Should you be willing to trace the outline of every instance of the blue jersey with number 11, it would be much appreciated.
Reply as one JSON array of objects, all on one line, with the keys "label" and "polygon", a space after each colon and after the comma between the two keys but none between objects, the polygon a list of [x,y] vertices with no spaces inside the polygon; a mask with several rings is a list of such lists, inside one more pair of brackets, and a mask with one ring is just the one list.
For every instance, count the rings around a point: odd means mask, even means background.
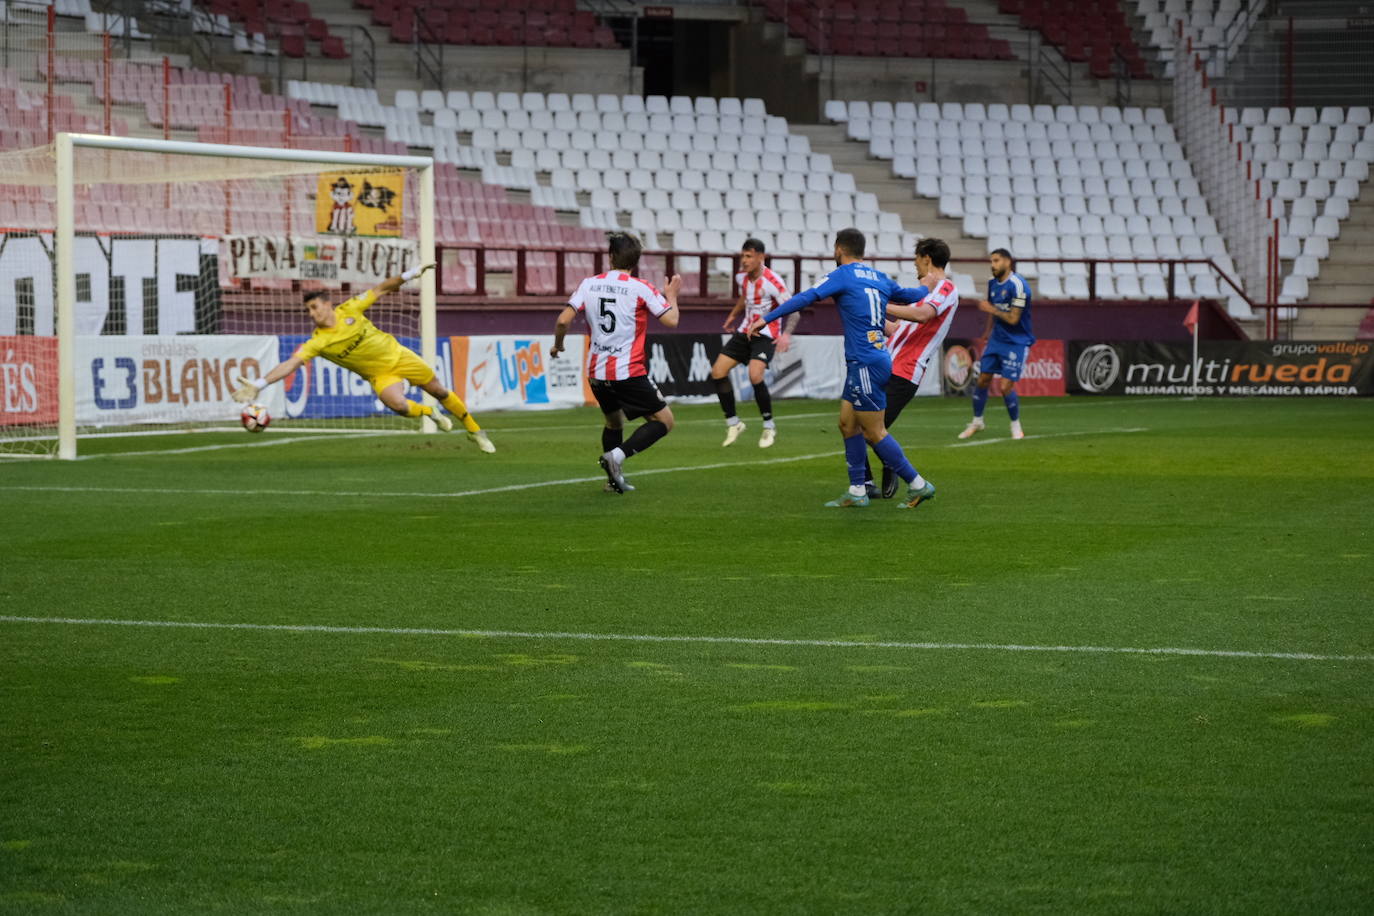
[{"label": "blue jersey with number 11", "polygon": [[921,289],[903,288],[884,273],[862,262],[852,262],[836,268],[811,289],[799,293],[764,316],[764,322],[770,322],[826,298],[834,298],[842,320],[846,360],[867,363],[890,362],[884,330],[887,302],[906,303],[919,302],[926,293]]}]

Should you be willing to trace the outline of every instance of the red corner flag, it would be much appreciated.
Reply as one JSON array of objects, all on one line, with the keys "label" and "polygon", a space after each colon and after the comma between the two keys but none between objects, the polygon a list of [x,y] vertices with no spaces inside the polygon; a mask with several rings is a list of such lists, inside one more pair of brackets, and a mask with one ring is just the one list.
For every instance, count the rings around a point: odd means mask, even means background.
[{"label": "red corner flag", "polygon": [[1183,324],[1190,333],[1194,332],[1199,322],[1199,301],[1194,301],[1184,320]]}]

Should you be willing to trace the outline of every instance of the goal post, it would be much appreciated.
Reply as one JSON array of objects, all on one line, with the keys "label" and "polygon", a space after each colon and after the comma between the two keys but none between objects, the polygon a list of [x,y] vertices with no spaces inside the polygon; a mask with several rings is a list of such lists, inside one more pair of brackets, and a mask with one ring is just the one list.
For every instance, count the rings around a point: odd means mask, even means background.
[{"label": "goal post", "polygon": [[[435,184],[432,158],[59,133],[50,146],[0,153],[0,221],[0,455],[74,458],[84,437],[235,429],[239,410],[228,398],[234,374],[261,375],[292,352],[313,330],[303,306],[304,294],[319,289],[336,304],[410,268],[435,261]],[[365,381],[320,358],[264,393],[278,429],[416,429],[416,423],[387,412]],[[415,283],[380,299],[366,314],[381,330],[394,335],[442,373],[444,356],[437,342],[435,273],[427,272]]]}]

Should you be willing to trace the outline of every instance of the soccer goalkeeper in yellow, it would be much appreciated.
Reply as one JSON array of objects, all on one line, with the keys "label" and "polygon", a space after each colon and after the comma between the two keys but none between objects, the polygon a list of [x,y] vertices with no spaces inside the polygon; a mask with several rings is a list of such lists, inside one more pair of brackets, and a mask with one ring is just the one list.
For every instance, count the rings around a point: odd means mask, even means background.
[{"label": "soccer goalkeeper in yellow", "polygon": [[420,356],[399,343],[394,336],[377,328],[363,313],[381,296],[395,291],[435,266],[430,263],[387,279],[377,287],[334,306],[324,291],[307,292],[303,302],[315,326],[314,334],[290,357],[257,380],[239,376],[239,387],[231,395],[236,402],[251,403],[266,386],[290,376],[306,362],[318,355],[367,379],[384,405],[399,415],[409,417],[430,416],[443,431],[453,430],[453,420],[431,407],[405,398],[406,381],[419,386],[462,422],[470,439],[485,453],[495,452],[494,446],[469,413],[463,401],[440,382],[434,370]]}]

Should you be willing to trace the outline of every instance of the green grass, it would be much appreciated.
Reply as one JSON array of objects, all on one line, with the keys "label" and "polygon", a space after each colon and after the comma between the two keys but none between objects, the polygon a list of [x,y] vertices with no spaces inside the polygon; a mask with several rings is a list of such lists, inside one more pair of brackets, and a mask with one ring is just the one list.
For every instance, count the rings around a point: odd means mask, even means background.
[{"label": "green grass", "polygon": [[[0,623],[0,912],[177,912],[1369,912],[1374,899],[1374,402],[1025,400],[1028,440],[951,448],[968,410],[962,401],[916,401],[894,430],[940,497],[917,511],[821,509],[845,484],[832,403],[783,402],[778,446],[760,453],[755,419],[739,445],[723,451],[716,407],[679,407],[679,428],[626,468],[639,491],[621,497],[600,492],[596,411],[483,416],[500,451],[485,457],[459,437],[320,438],[274,446],[289,430],[90,442],[91,461],[0,464],[0,615],[435,630],[444,634]],[[1188,649],[1317,655],[1321,658],[817,645],[805,641]],[[475,635],[470,631],[778,639],[792,642],[650,641]],[[218,451],[120,457],[111,453],[230,444]],[[985,438],[1005,437],[1005,415],[994,400]]]}]

